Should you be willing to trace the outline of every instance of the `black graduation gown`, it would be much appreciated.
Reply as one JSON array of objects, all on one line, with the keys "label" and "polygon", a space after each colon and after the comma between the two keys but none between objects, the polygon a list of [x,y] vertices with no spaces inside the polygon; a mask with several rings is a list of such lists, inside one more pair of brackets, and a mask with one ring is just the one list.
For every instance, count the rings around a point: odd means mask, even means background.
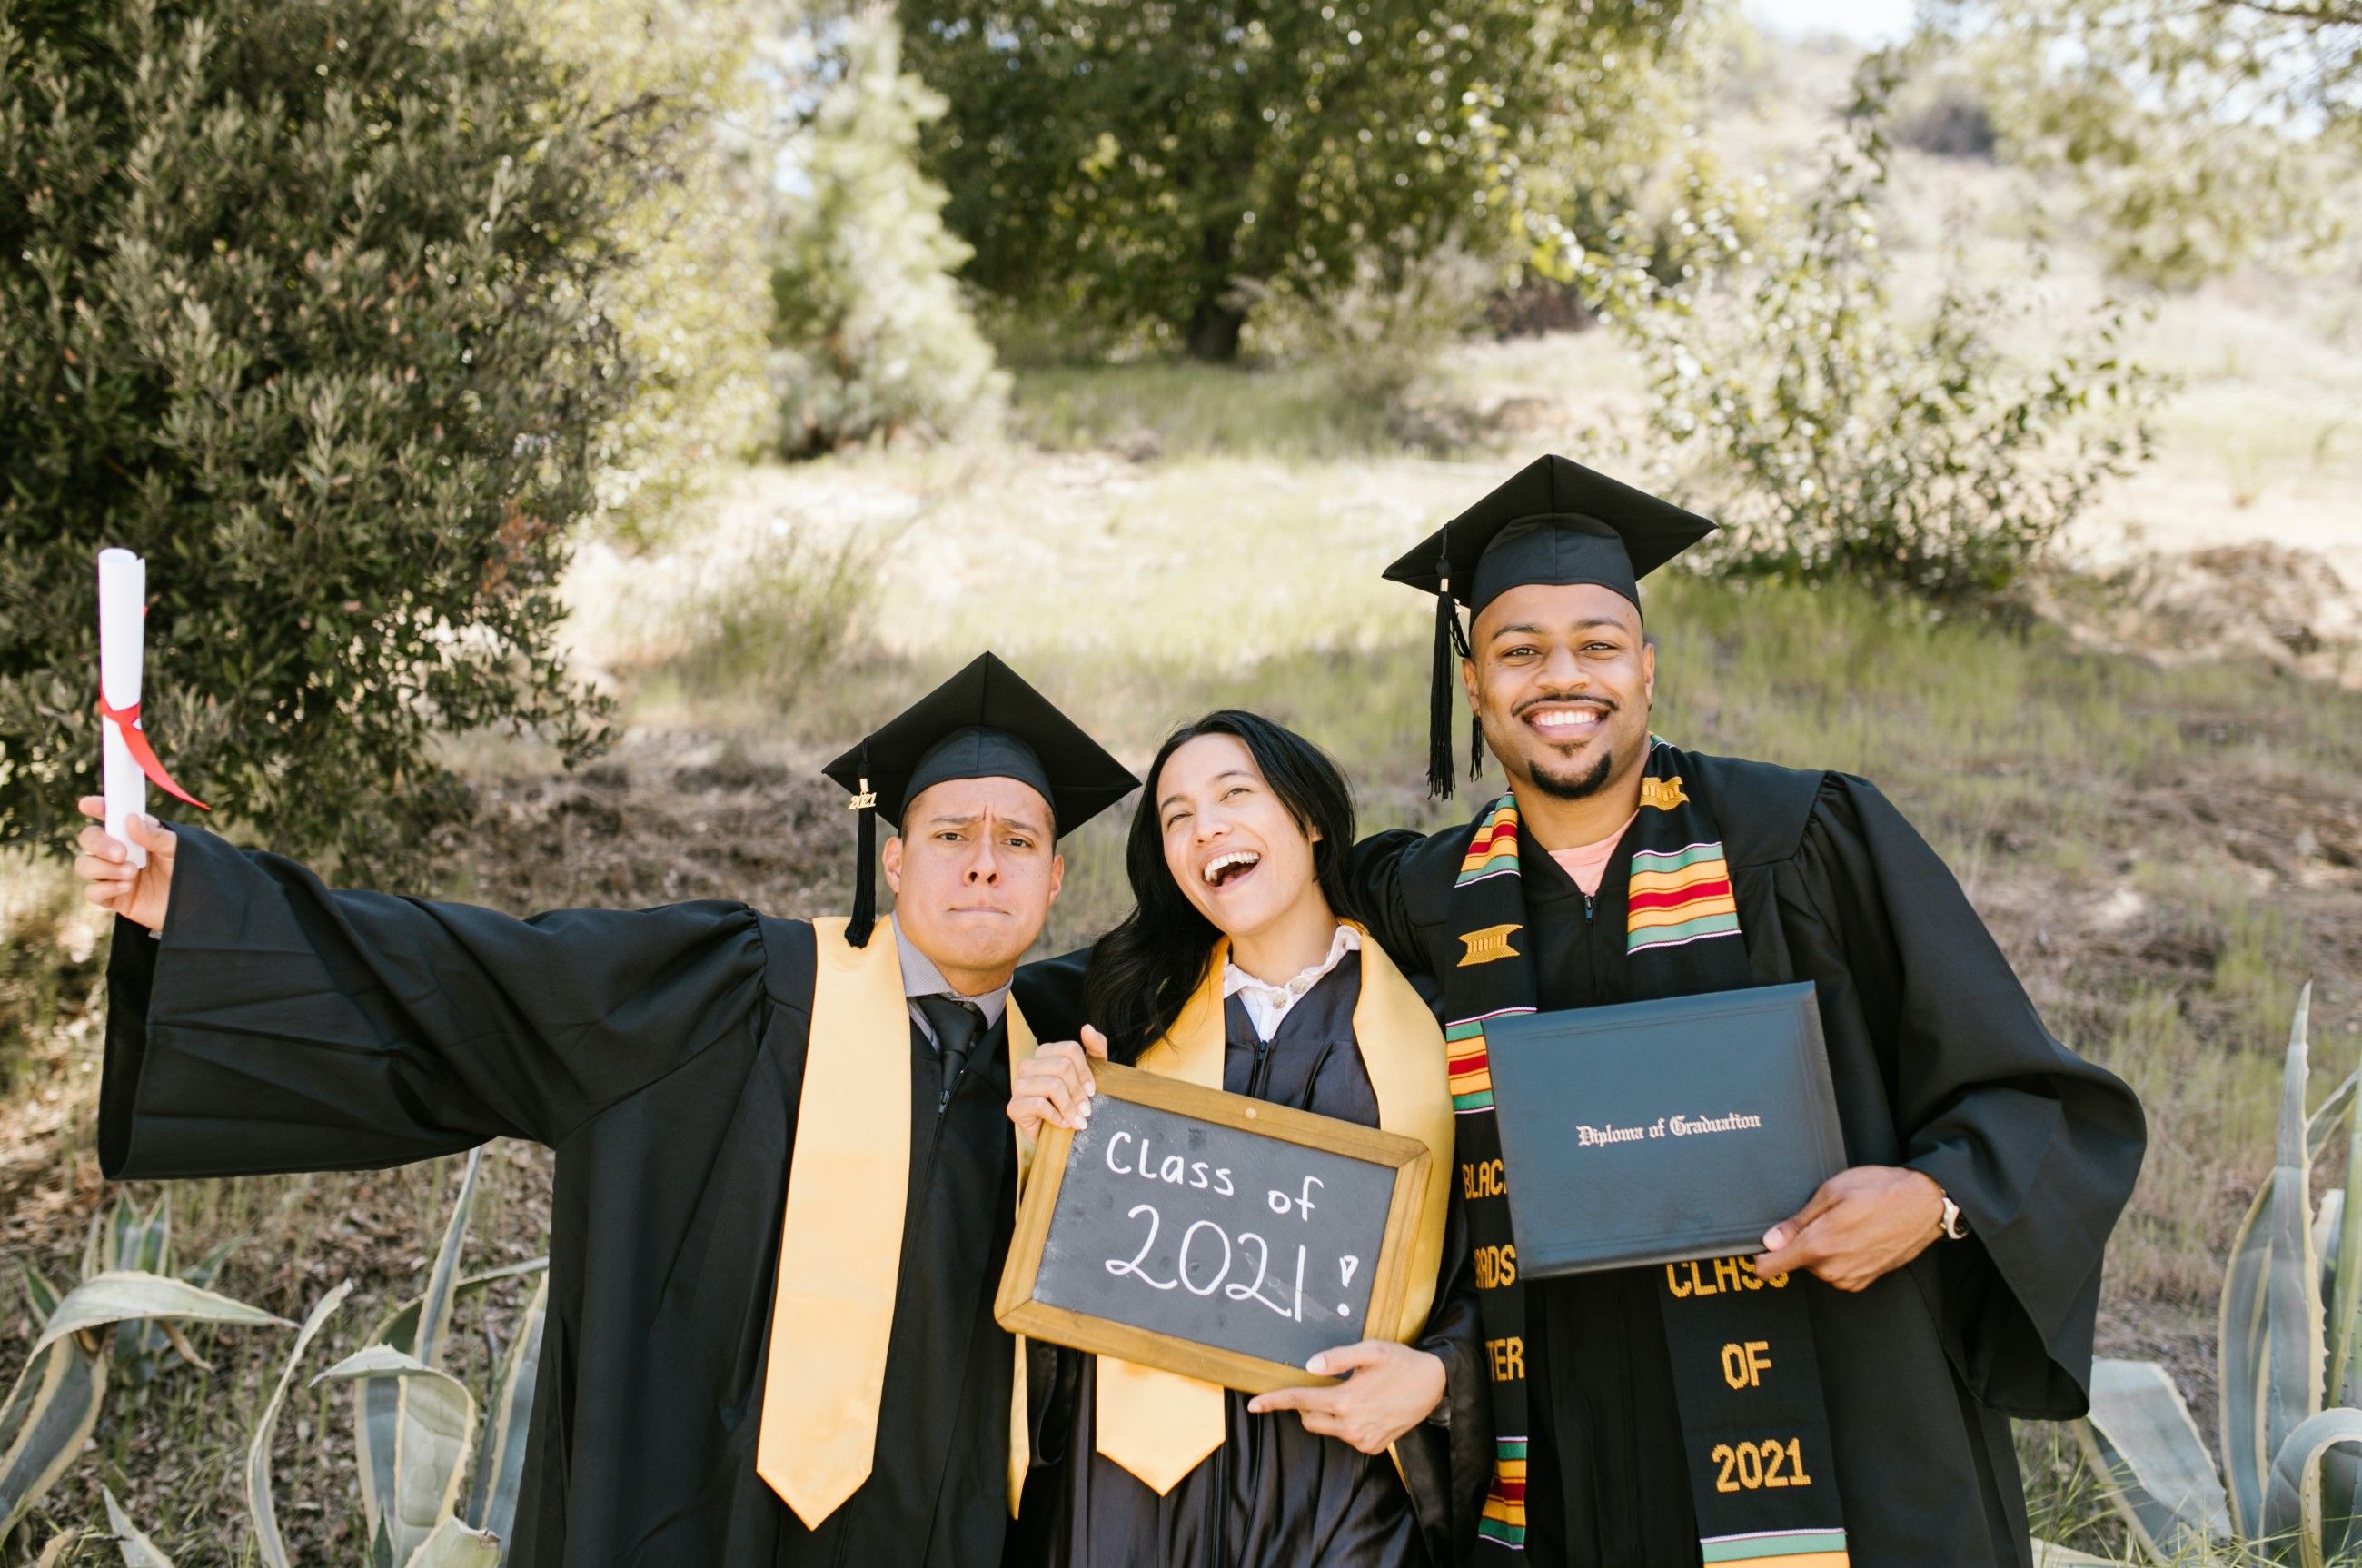
[{"label": "black graduation gown", "polygon": [[[1692,790],[1715,815],[1730,864],[1744,941],[1757,983],[1815,981],[1849,1159],[1854,1164],[1908,1165],[1930,1175],[1961,1206],[1971,1237],[1937,1244],[1859,1295],[1807,1281],[1852,1562],[1860,1568],[2028,1563],[2027,1527],[2008,1419],[2067,1419],[2086,1410],[2103,1244],[2136,1180],[2146,1138],[2138,1102],[2120,1080],[2074,1055],[2047,1031],[1990,934],[1938,856],[1872,785],[1855,778],[1702,756]],[[1653,1274],[1628,1271],[1528,1283],[1530,1424],[1528,1557],[1540,1567],[1690,1568],[1701,1561]],[[1620,845],[1594,908],[1529,835],[1520,863],[1543,1010],[1626,1001],[1626,845]],[[1432,836],[1383,834],[1356,847],[1354,877],[1372,927],[1405,967],[1440,976],[1462,952],[1447,906],[1473,824]]]},{"label": "black graduation gown", "polygon": [[[1027,1510],[1042,1506],[1040,1562],[1047,1568],[1409,1568],[1455,1561],[1481,1507],[1489,1449],[1489,1411],[1472,1266],[1456,1202],[1447,1233],[1434,1307],[1418,1346],[1444,1360],[1451,1421],[1418,1427],[1396,1444],[1403,1470],[1387,1454],[1363,1455],[1343,1441],[1309,1433],[1295,1413],[1251,1414],[1246,1394],[1225,1393],[1226,1441],[1163,1496],[1096,1450],[1096,1357],[1040,1347],[1056,1364],[1055,1407],[1040,1441],[1060,1451],[1043,1493],[1028,1493]],[[1379,1104],[1355,1043],[1352,1018],[1361,990],[1359,965],[1351,955],[1298,999],[1266,1043],[1236,997],[1227,1001],[1224,1089],[1369,1126],[1379,1124]],[[1053,970],[1046,964],[1026,971],[1029,983],[1046,983]]]},{"label": "black graduation gown", "polygon": [[511,1568],[744,1568],[833,1564],[993,1568],[1004,1555],[1012,1342],[992,1321],[991,1303],[1012,1230],[1016,1176],[1003,1024],[976,1048],[947,1111],[938,1116],[938,1059],[922,1032],[911,1028],[912,1149],[906,1226],[874,1471],[817,1531],[808,1531],[755,1471],[774,1281],[817,961],[813,928],[719,900],[630,911],[560,911],[523,922],[477,908],[328,889],[302,867],[183,827],[162,938],[118,921],[114,943],[100,1124],[101,1163],[110,1178],[209,1176],[386,1166],[462,1150],[501,1135],[555,1148],[549,1306]]}]

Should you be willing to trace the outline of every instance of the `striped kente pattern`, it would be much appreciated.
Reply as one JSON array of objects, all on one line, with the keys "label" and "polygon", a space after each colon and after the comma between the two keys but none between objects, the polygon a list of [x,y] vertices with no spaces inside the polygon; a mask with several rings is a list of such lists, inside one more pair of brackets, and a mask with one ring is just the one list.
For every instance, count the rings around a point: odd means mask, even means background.
[{"label": "striped kente pattern", "polygon": [[1456,1115],[1492,1110],[1494,1102],[1486,1044],[1480,1020],[1451,1025],[1446,1032],[1448,1082]]},{"label": "striped kente pattern", "polygon": [[1462,886],[1495,876],[1518,873],[1518,814],[1513,796],[1505,796],[1496,801],[1476,830],[1454,883]]},{"label": "striped kente pattern", "polygon": [[1673,946],[1707,938],[1739,934],[1738,915],[1724,849],[1720,842],[1705,842],[1665,852],[1639,851],[1633,856],[1628,883],[1628,955],[1655,948]]},{"label": "striped kente pattern", "polygon": [[1743,1564],[1747,1568],[1849,1568],[1846,1532],[1841,1529],[1831,1530],[1784,1530],[1712,1538],[1701,1541],[1703,1562],[1709,1565]]},{"label": "striped kente pattern", "polygon": [[1527,1439],[1520,1437],[1497,1439],[1494,1474],[1479,1523],[1479,1538],[1511,1550],[1522,1551],[1526,1534]]}]

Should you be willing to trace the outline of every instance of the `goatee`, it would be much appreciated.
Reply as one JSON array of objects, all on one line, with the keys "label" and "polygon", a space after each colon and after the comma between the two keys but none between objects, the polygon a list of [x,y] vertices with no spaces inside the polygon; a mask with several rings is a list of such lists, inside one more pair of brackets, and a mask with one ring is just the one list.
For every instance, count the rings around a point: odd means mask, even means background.
[{"label": "goatee", "polygon": [[1575,776],[1554,775],[1537,763],[1530,768],[1530,776],[1537,788],[1549,796],[1564,801],[1580,801],[1595,795],[1606,786],[1613,770],[1614,757],[1612,751],[1603,754],[1595,765],[1585,773]]}]

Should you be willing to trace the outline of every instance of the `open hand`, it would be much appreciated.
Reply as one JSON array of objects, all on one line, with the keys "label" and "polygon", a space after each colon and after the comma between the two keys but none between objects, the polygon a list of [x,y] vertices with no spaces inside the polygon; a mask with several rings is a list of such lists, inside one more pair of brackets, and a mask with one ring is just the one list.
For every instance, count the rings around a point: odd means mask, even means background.
[{"label": "open hand", "polygon": [[1065,1041],[1044,1043],[1018,1066],[1012,1079],[1008,1115],[1027,1140],[1038,1139],[1044,1121],[1076,1132],[1087,1123],[1090,1099],[1096,1089],[1088,1060],[1108,1058],[1108,1042],[1101,1032],[1087,1023],[1082,1030],[1082,1042]]},{"label": "open hand", "polygon": [[[90,902],[158,933],[162,928],[168,905],[177,842],[176,835],[150,815],[128,816],[125,827],[132,842],[147,851],[148,864],[144,868],[131,865],[125,844],[106,833],[102,825],[88,825],[80,832],[74,871],[85,883],[84,896]],[[81,813],[103,823],[105,813],[104,797],[87,796],[78,801]]]},{"label": "open hand", "polygon": [[1871,1165],[1846,1169],[1825,1182],[1802,1211],[1767,1231],[1755,1270],[1764,1276],[1803,1269],[1841,1290],[1857,1293],[1918,1255],[1941,1233],[1944,1192],[1931,1177],[1909,1168]]},{"label": "open hand", "polygon": [[1432,1414],[1446,1393],[1444,1363],[1433,1353],[1388,1341],[1367,1341],[1317,1354],[1307,1364],[1315,1375],[1341,1376],[1346,1380],[1334,1386],[1290,1388],[1256,1396],[1247,1408],[1256,1414],[1292,1409],[1297,1411],[1308,1432],[1341,1439],[1364,1454],[1378,1454]]}]

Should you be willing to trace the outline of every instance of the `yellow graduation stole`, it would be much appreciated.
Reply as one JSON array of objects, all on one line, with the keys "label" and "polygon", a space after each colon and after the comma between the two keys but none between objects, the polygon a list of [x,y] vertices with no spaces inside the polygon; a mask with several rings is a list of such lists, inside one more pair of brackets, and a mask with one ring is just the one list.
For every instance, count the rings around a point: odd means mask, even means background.
[{"label": "yellow graduation stole", "polygon": [[[1430,1309],[1443,1242],[1454,1132],[1443,1037],[1428,1007],[1365,930],[1360,952],[1362,986],[1352,1020],[1359,1053],[1378,1100],[1381,1128],[1419,1139],[1430,1151],[1428,1188],[1407,1264],[1408,1285],[1400,1318],[1390,1337],[1407,1343],[1423,1329]],[[1097,1359],[1097,1450],[1163,1496],[1221,1444],[1225,1434],[1223,1390],[1218,1386],[1101,1354]],[[1143,1052],[1136,1065],[1145,1070],[1220,1090],[1222,1085],[1226,1036],[1221,983],[1229,943],[1217,943],[1204,976],[1168,1033]]]},{"label": "yellow graduation stole", "polygon": [[[843,918],[813,920],[818,956],[808,1045],[775,1289],[756,1460],[756,1471],[810,1529],[815,1529],[866,1480],[873,1467],[886,1362],[896,1300],[909,1173],[911,1087],[908,1073],[884,1070],[888,1041],[907,1063],[910,1019],[897,943],[888,931],[858,949],[846,943]],[[1009,1503],[1013,1518],[1030,1459],[1023,1340],[1016,1340],[1009,1448]],[[1037,1043],[1011,998],[1006,1013],[1010,1069],[1032,1054]],[[1020,1144],[1020,1182],[1032,1150]]]}]

